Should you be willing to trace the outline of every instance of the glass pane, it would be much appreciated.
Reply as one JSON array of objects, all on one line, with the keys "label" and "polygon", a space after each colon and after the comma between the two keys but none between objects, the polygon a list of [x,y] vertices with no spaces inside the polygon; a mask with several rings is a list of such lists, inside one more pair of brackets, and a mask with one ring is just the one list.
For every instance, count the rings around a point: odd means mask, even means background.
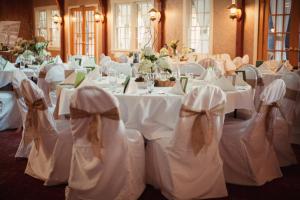
[{"label": "glass pane", "polygon": [[285,0],[285,14],[290,14],[292,2],[292,0]]},{"label": "glass pane", "polygon": [[270,50],[274,50],[274,45],[275,47],[274,42],[274,34],[269,34],[268,37],[268,49]]},{"label": "glass pane", "polygon": [[276,0],[270,0],[270,10],[271,14],[275,14],[276,12]]},{"label": "glass pane", "polygon": [[283,14],[283,10],[284,6],[283,3],[284,5],[284,0],[277,0],[277,14]]},{"label": "glass pane", "polygon": [[283,32],[283,16],[277,16],[276,19],[276,32]]}]

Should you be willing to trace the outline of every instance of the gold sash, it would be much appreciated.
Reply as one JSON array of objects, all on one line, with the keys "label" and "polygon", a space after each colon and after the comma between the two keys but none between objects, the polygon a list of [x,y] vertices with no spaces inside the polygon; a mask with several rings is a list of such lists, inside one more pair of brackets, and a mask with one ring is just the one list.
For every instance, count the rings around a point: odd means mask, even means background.
[{"label": "gold sash", "polygon": [[40,71],[39,74],[38,78],[43,78],[43,80],[46,76],[46,72],[44,71]]},{"label": "gold sash", "polygon": [[262,78],[260,76],[257,80],[257,85],[260,86],[264,86],[264,83]]},{"label": "gold sash", "polygon": [[277,108],[285,121],[287,121],[283,111],[282,110],[282,109],[278,102],[274,102],[268,105],[263,105],[263,103],[261,100],[259,107],[259,113],[263,113],[266,112],[265,126],[267,133],[267,138],[272,145],[273,137],[273,129],[274,115],[272,115],[272,112],[274,108]]},{"label": "gold sash", "polygon": [[[213,126],[212,121],[211,119],[212,115],[219,115],[224,113],[224,103],[219,105],[218,105],[213,108],[209,110],[195,111],[191,110],[185,106],[183,105],[181,108],[180,113],[180,117],[183,118],[196,116],[195,120],[194,120],[192,128],[191,143],[194,154],[195,155],[197,155],[202,148],[206,145],[210,144],[212,142],[213,138]],[[204,127],[206,123],[207,128],[205,132],[205,130],[203,130],[203,125]]]},{"label": "gold sash", "polygon": [[250,85],[253,89],[255,89],[257,85],[257,80],[255,79],[246,79],[246,83]]},{"label": "gold sash", "polygon": [[[102,160],[101,149],[103,148],[102,131],[102,126],[101,117],[106,118],[118,121],[120,119],[119,115],[119,111],[116,107],[103,113],[95,112],[97,113],[90,113],[86,111],[71,107],[70,106],[71,119],[78,119],[83,118],[92,117],[92,119],[89,125],[89,127],[87,135],[87,139],[91,142],[93,151],[96,157],[97,157],[101,160]],[[96,133],[100,132],[99,133],[99,134]]]},{"label": "gold sash", "polygon": [[25,128],[28,130],[29,129],[32,134],[32,137],[29,142],[27,139],[24,140],[25,144],[29,144],[30,143],[32,138],[33,138],[37,152],[39,149],[39,143],[40,137],[38,133],[37,134],[38,122],[38,115],[37,111],[39,110],[42,111],[47,109],[47,105],[45,104],[44,99],[38,99],[31,103],[27,98],[24,98],[25,102],[26,106],[27,104],[28,110],[25,124]]}]

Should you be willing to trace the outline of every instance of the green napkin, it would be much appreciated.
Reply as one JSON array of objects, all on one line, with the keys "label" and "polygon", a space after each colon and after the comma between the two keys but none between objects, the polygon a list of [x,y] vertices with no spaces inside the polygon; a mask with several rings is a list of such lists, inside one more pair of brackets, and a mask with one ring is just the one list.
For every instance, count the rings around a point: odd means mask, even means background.
[{"label": "green napkin", "polygon": [[125,85],[124,88],[123,92],[125,95],[125,93],[130,81],[130,76],[127,76],[125,81],[124,84]]},{"label": "green napkin", "polygon": [[74,86],[76,89],[78,87],[85,78],[85,73],[81,72],[77,72],[76,75]]}]

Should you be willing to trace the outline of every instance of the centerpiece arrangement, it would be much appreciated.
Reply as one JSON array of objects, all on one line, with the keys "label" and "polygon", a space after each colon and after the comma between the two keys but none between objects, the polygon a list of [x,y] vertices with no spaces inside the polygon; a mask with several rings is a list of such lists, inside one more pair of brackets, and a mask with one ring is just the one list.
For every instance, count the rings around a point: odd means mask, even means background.
[{"label": "centerpiece arrangement", "polygon": [[14,47],[10,50],[13,55],[30,62],[34,64],[41,64],[50,56],[50,52],[47,51],[48,43],[50,43],[43,38],[44,37],[38,36],[36,37],[35,37],[31,40],[26,40],[19,38],[16,43]]},{"label": "centerpiece arrangement", "polygon": [[155,86],[170,86],[174,84],[174,76],[171,80],[171,73],[172,73],[170,61],[169,54],[168,50],[166,48],[162,48],[159,53],[155,52],[151,47],[145,47],[142,51],[141,57],[141,61],[139,64],[138,71],[140,75],[136,78],[136,82],[143,82],[146,80],[143,76],[150,73],[154,73],[155,75]]}]

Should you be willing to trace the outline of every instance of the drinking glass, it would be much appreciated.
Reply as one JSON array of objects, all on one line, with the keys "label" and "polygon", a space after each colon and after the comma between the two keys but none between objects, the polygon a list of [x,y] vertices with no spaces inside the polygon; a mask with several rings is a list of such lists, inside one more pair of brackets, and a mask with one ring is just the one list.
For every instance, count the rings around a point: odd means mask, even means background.
[{"label": "drinking glass", "polygon": [[108,74],[109,83],[110,83],[112,91],[114,91],[116,89],[118,76],[117,72],[114,70],[110,70]]},{"label": "drinking glass", "polygon": [[155,74],[151,73],[148,73],[145,78],[146,80],[147,90],[149,94],[152,93],[152,92],[154,88]]}]

